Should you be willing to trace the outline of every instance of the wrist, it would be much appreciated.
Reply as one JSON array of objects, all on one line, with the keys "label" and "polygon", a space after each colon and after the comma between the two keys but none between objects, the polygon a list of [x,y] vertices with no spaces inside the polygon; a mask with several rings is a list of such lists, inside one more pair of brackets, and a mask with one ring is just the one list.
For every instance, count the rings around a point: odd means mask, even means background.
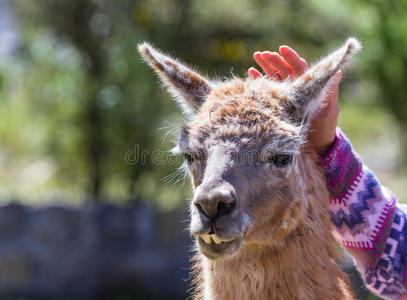
[{"label": "wrist", "polygon": [[327,147],[326,152],[322,155],[319,156],[320,159],[322,163],[328,167],[330,166],[330,165],[333,161],[338,159],[338,156],[341,156],[350,151],[348,150],[352,148],[351,143],[343,133],[339,127],[336,127],[335,134],[334,138],[331,144]]},{"label": "wrist", "polygon": [[314,149],[319,156],[320,157],[324,157],[330,150],[335,143],[337,135],[336,128],[336,127],[332,129],[331,129],[329,133],[330,134],[325,133],[325,136],[311,136],[311,144]]},{"label": "wrist", "polygon": [[319,157],[323,157],[327,154],[334,144],[335,140],[334,138],[332,141],[332,142],[325,146],[319,147],[315,149]]}]

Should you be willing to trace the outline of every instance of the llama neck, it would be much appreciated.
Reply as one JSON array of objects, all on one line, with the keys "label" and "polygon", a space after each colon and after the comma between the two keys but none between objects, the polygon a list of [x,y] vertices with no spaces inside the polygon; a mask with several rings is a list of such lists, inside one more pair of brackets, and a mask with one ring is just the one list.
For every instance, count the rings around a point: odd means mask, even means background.
[{"label": "llama neck", "polygon": [[343,274],[334,261],[335,255],[331,245],[332,237],[324,232],[312,232],[307,230],[297,229],[286,239],[277,246],[263,245],[246,245],[233,258],[217,261],[212,261],[200,255],[199,259],[203,280],[202,290],[205,300],[214,299],[230,300],[237,299],[348,299],[343,296]]}]

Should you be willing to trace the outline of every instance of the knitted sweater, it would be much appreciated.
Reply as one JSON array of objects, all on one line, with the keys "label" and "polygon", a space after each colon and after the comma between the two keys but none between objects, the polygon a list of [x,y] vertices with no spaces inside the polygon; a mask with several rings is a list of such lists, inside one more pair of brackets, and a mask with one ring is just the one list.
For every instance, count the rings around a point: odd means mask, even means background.
[{"label": "knitted sweater", "polygon": [[364,166],[360,157],[353,151],[350,143],[341,130],[337,129],[336,139],[331,149],[321,160],[326,174],[328,188],[331,194],[330,211],[333,233],[337,240],[354,259],[368,288],[384,299],[407,299],[407,206],[396,203],[395,198],[389,190],[381,186],[370,170]]}]

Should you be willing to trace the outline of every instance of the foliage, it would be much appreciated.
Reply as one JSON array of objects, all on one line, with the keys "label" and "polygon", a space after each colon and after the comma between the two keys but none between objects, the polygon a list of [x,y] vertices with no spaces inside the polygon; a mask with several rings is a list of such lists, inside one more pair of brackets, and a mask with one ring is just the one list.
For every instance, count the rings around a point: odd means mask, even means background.
[{"label": "foliage", "polygon": [[[350,130],[349,134],[363,152],[363,143],[358,143],[362,125],[358,118],[368,118],[364,111],[356,116],[352,108],[376,112],[377,122],[362,122],[373,125],[361,139],[370,140],[385,135],[390,128],[396,138],[407,125],[404,78],[407,52],[405,11],[406,1],[382,1],[330,0],[326,1],[252,0],[195,1],[179,0],[52,0],[25,1],[19,0],[12,3],[18,22],[19,50],[0,63],[0,141],[0,163],[3,169],[0,179],[3,194],[37,201],[57,196],[79,203],[84,199],[111,199],[115,201],[153,200],[167,208],[179,204],[189,195],[188,189],[161,180],[176,169],[180,163],[171,161],[166,151],[172,147],[172,134],[163,139],[168,130],[175,134],[182,121],[182,117],[168,95],[157,86],[157,82],[150,71],[141,61],[136,50],[137,42],[147,40],[216,78],[230,77],[234,74],[245,76],[247,68],[253,64],[251,56],[255,50],[276,49],[280,44],[289,44],[311,62],[338,45],[349,35],[355,35],[363,40],[364,50],[358,58],[354,71],[346,75],[340,97],[347,100],[346,109],[341,122]],[[145,162],[130,163],[124,158],[134,149],[147,154]],[[394,162],[399,161],[398,150],[393,149]],[[161,150],[161,159],[154,159],[157,150]],[[400,171],[399,164],[395,163],[394,171]],[[383,113],[385,107],[391,113]]]}]

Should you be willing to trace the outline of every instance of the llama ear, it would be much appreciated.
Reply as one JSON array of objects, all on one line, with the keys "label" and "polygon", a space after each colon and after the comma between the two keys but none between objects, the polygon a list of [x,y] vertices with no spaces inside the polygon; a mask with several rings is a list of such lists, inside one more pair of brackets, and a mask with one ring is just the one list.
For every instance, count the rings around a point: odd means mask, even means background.
[{"label": "llama ear", "polygon": [[145,60],[154,70],[158,75],[161,80],[167,87],[169,91],[175,98],[181,107],[184,113],[188,115],[192,114],[197,111],[205,100],[206,97],[210,92],[212,88],[212,84],[202,76],[190,69],[186,66],[155,49],[155,48],[144,42],[144,43],[138,45],[138,50]]},{"label": "llama ear", "polygon": [[290,91],[290,100],[288,103],[287,110],[295,122],[300,123],[307,123],[312,117],[324,104],[322,100],[331,86],[336,73],[343,68],[345,64],[349,61],[351,57],[357,53],[361,48],[360,42],[354,38],[349,38],[344,45],[316,64],[305,73],[292,82]]}]

